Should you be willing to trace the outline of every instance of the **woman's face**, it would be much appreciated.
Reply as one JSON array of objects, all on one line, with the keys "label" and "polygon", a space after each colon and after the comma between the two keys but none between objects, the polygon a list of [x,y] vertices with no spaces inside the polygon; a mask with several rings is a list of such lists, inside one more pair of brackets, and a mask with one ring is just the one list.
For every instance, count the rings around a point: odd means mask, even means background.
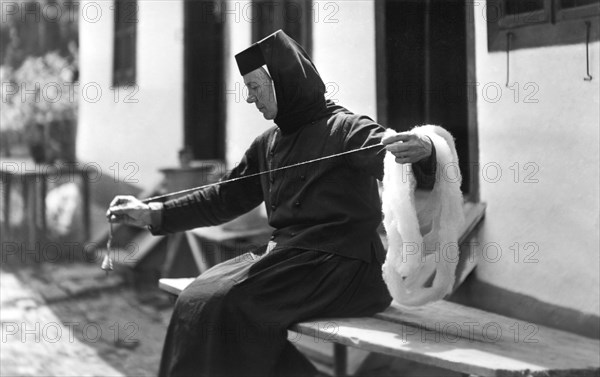
[{"label": "woman's face", "polygon": [[277,115],[278,109],[272,80],[264,68],[261,67],[243,76],[244,82],[249,91],[248,98],[245,100],[249,103],[254,103],[259,111],[263,114],[264,118],[270,120],[274,119]]}]

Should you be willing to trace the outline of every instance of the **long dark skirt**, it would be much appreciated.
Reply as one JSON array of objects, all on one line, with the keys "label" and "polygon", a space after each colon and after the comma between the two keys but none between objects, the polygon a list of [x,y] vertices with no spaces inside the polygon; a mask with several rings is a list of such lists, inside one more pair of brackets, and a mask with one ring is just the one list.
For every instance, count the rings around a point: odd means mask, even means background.
[{"label": "long dark skirt", "polygon": [[164,345],[159,376],[314,376],[316,369],[287,339],[287,330],[292,324],[316,318],[366,316],[384,310],[392,300],[382,279],[381,266],[374,258],[372,263],[316,251],[296,249],[275,250],[263,257],[249,253],[222,263],[205,272],[183,291],[176,302]]}]

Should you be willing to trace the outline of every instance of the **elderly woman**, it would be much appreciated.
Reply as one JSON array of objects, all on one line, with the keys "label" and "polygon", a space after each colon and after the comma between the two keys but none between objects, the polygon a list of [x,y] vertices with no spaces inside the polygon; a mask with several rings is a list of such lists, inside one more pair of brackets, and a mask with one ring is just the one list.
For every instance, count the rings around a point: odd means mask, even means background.
[{"label": "elderly woman", "polygon": [[165,203],[145,204],[132,197],[116,197],[109,210],[110,221],[149,227],[154,234],[164,234],[223,223],[249,211],[265,201],[269,224],[275,229],[268,246],[215,266],[198,277],[178,298],[165,340],[159,376],[311,376],[317,374],[316,369],[287,339],[287,328],[294,323],[318,317],[368,316],[385,309],[392,301],[380,272],[386,254],[376,230],[382,220],[377,181],[383,177],[383,158],[386,150],[395,154],[397,163],[411,163],[419,186],[432,187],[435,178],[435,152],[430,139],[409,133],[400,133],[382,140],[385,128],[363,115],[357,115],[325,99],[325,86],[312,62],[301,46],[283,32],[278,31],[237,55],[237,63],[249,92],[247,102],[255,105],[267,120],[273,120],[275,124],[255,139],[240,162],[223,180],[247,176],[260,172],[357,149],[361,151],[288,169],[214,186]]}]

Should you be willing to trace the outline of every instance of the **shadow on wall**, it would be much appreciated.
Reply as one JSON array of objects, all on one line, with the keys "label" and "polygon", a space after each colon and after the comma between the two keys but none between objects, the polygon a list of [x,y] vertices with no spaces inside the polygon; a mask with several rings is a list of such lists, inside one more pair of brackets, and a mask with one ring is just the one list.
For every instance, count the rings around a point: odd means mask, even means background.
[{"label": "shadow on wall", "polygon": [[[116,195],[130,195],[138,197],[144,192],[141,188],[128,183],[116,180],[109,175],[104,174],[90,183],[90,203],[91,241],[103,243],[108,233],[108,222],[105,215],[110,203]],[[138,233],[135,230],[133,234]]]},{"label": "shadow on wall", "polygon": [[108,174],[102,174],[99,178],[90,183],[90,192],[92,205],[98,206],[103,208],[106,210],[113,198],[117,195],[132,195],[137,197],[142,193],[142,189],[140,187],[124,182],[116,180]]},{"label": "shadow on wall", "polygon": [[465,281],[458,290],[453,293],[449,300],[454,302],[492,312],[502,315],[570,332],[593,339],[600,339],[600,317],[568,308],[550,304],[539,300],[533,297],[513,292],[481,281],[477,279],[477,269]]}]

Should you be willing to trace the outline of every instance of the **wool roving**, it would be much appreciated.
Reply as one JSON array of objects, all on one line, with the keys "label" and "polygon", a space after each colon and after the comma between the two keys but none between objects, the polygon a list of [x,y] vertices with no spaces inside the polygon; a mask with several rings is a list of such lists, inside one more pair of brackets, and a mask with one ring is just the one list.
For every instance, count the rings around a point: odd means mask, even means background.
[{"label": "wool roving", "polygon": [[[427,125],[413,128],[410,132],[429,137],[435,146],[437,162],[436,180],[432,191],[417,189],[416,180],[411,168],[412,164],[397,164],[393,154],[388,152],[384,160],[384,173],[382,199],[385,227],[388,239],[388,248],[385,262],[382,268],[383,276],[391,295],[398,304],[406,306],[419,306],[441,299],[452,291],[455,279],[455,272],[459,257],[458,241],[464,221],[464,216],[462,208],[463,200],[460,188],[462,179],[458,165],[458,159],[453,138],[449,132],[438,126]],[[388,134],[395,134],[393,130],[387,130]]]}]

